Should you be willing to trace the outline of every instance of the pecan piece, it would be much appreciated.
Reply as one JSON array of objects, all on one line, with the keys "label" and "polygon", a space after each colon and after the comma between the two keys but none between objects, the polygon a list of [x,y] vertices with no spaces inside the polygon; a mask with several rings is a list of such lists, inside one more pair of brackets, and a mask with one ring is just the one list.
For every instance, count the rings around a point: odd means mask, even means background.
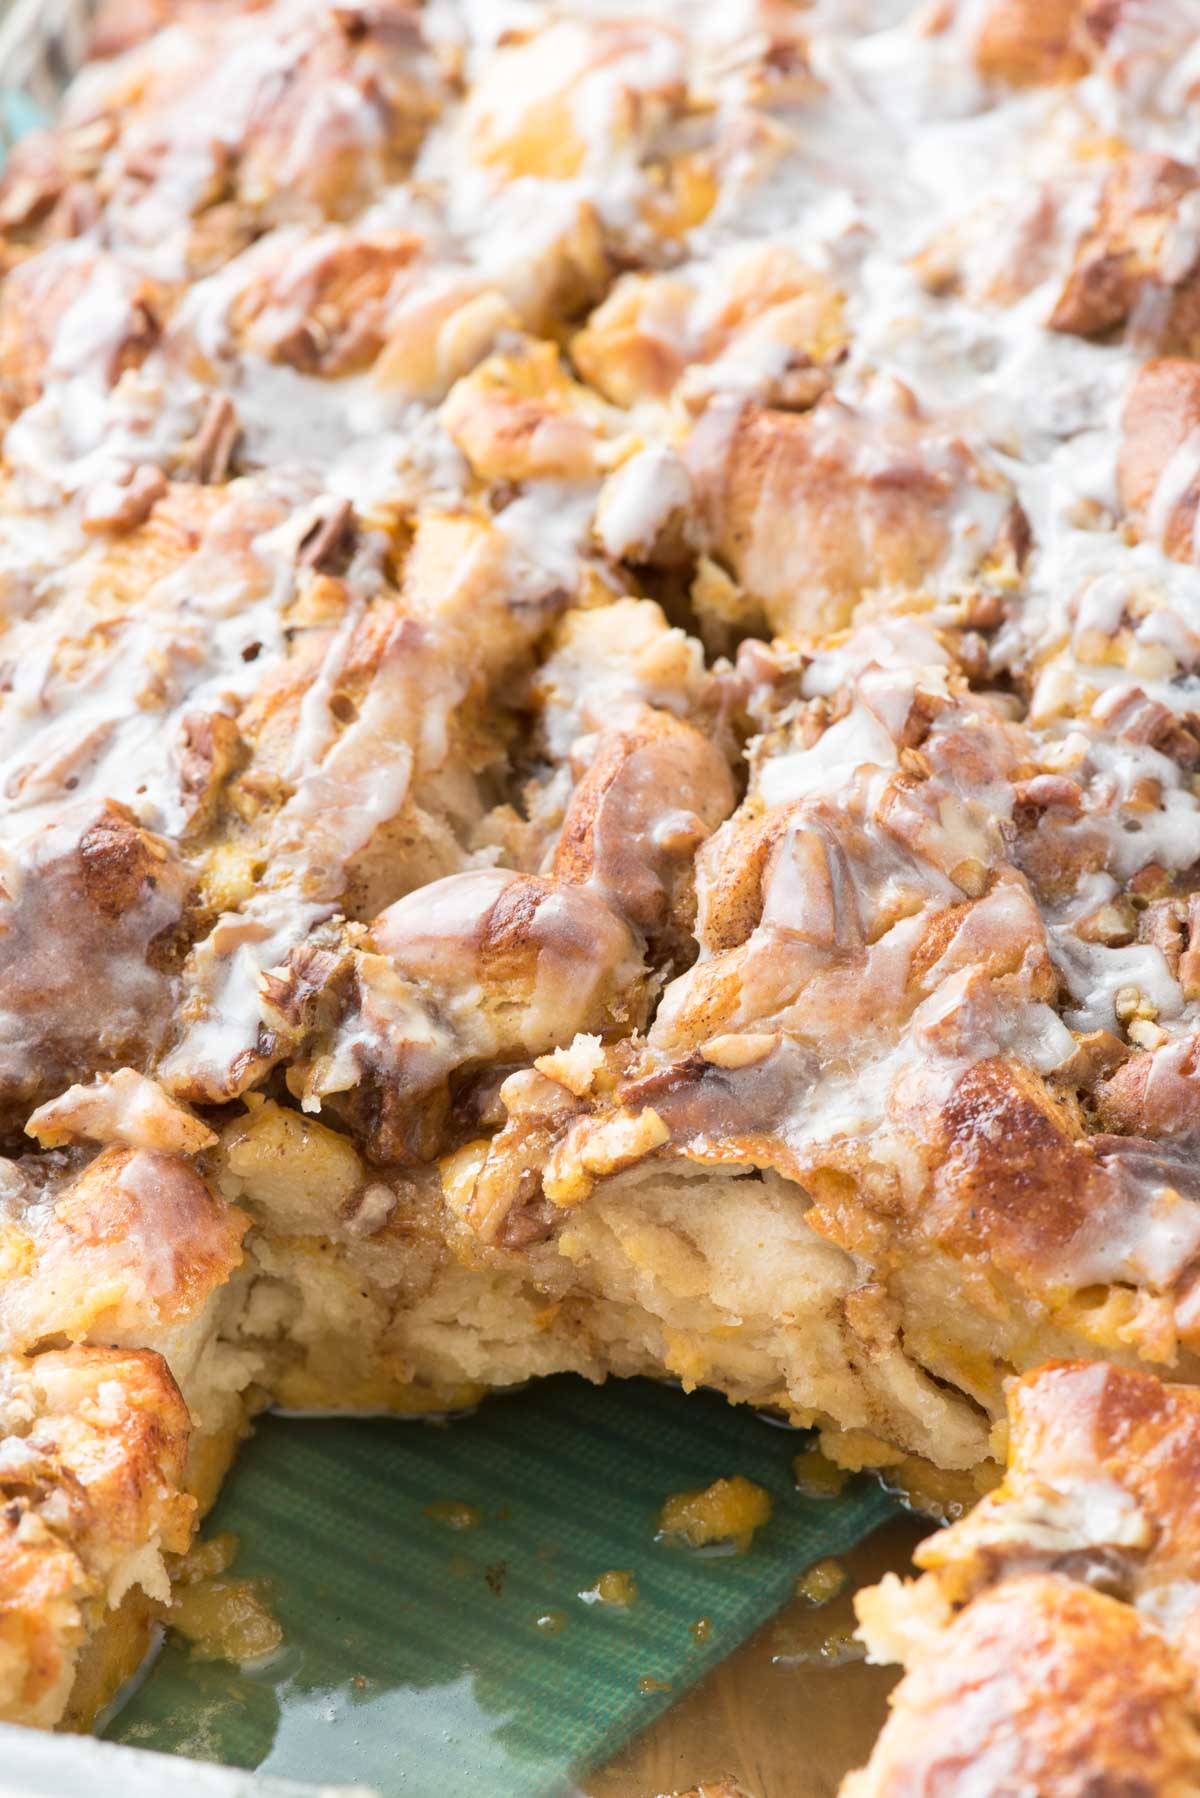
[{"label": "pecan piece", "polygon": [[99,483],[87,496],[81,520],[82,529],[89,534],[129,532],[145,522],[156,504],[167,492],[167,483],[160,469],[144,464],[127,470],[123,477]]},{"label": "pecan piece", "polygon": [[357,529],[357,524],[351,503],[341,498],[312,523],[300,540],[297,550],[297,563],[316,572],[334,575],[343,573],[353,552]]},{"label": "pecan piece", "polygon": [[194,479],[204,485],[225,481],[230,473],[234,455],[241,433],[241,425],[232,402],[225,394],[214,394],[210,398],[198,432],[185,447],[184,458]]}]

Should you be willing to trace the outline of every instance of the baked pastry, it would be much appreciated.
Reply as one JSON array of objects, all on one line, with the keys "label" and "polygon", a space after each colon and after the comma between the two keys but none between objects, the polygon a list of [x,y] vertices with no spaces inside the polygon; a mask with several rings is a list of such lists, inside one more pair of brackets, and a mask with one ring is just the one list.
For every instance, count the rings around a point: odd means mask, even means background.
[{"label": "baked pastry", "polygon": [[[37,1443],[45,1567],[13,1563],[22,1628],[5,1654],[3,1714],[41,1723],[85,1716],[122,1674],[246,1420],[260,1405],[442,1411],[542,1372],[672,1375],[811,1424],[846,1465],[891,1465],[926,1492],[990,1484],[1006,1382],[1055,1358],[1200,1374],[1198,627],[1195,621],[1200,22],[1152,0],[821,1],[512,8],[258,0],[114,3],[54,128],[19,145],[0,184],[0,603],[2,1343],[15,1390],[11,1439]],[[94,1380],[98,1355],[119,1357],[85,1445],[64,1433],[52,1382]],[[74,1464],[154,1465],[140,1508]]]},{"label": "baked pastry", "polygon": [[1139,1372],[1094,1364],[1058,1363],[1016,1382],[1009,1399],[1009,1462],[1005,1480],[964,1519],[920,1545],[915,1558],[926,1570],[917,1581],[901,1583],[894,1574],[856,1598],[863,1633],[875,1659],[903,1661],[908,1669],[869,1767],[845,1780],[843,1798],[883,1798],[883,1794],[1034,1793],[1050,1798],[1087,1791],[1194,1792],[1200,1779],[1200,1607],[1195,1580],[1198,1548],[1195,1490],[1200,1447],[1200,1393]]}]

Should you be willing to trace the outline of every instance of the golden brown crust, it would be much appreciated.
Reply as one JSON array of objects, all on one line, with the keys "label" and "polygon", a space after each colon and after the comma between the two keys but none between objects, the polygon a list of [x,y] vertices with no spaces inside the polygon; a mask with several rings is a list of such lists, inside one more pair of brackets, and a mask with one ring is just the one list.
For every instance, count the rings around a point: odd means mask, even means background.
[{"label": "golden brown crust", "polygon": [[[677,32],[656,22],[625,19],[551,22],[549,31],[513,34],[472,91],[469,113],[471,154],[476,161],[510,179],[530,176],[565,181],[576,175],[593,148],[578,128],[579,108],[589,94],[610,84],[614,104],[603,128],[611,152],[648,140],[682,109],[687,96]],[[510,102],[512,93],[526,87],[527,101],[515,118]]]},{"label": "golden brown crust", "polygon": [[162,1631],[162,1606],[137,1586],[131,1589],[93,1635],[80,1648],[69,1697],[58,1727],[72,1733],[90,1733],[101,1716],[144,1666]]},{"label": "golden brown crust", "polygon": [[1192,1035],[1156,1049],[1135,1054],[1114,1069],[1110,1077],[1097,1083],[1096,1098],[1099,1118],[1105,1129],[1129,1135],[1142,1131],[1157,1138],[1187,1137],[1200,1119],[1200,1043]]},{"label": "golden brown crust", "polygon": [[[446,877],[397,902],[376,921],[361,946],[315,958],[310,970],[299,961],[278,1002],[302,1017],[315,1001],[321,1024],[292,1066],[293,1091],[325,1092],[363,1131],[370,1156],[381,1163],[426,1160],[445,1148],[451,1079],[479,1064],[530,1060],[583,1032],[622,1032],[643,1016],[648,994],[642,949],[635,934],[601,894],[551,877],[482,870]],[[347,1082],[342,1057],[351,1056],[355,1077]]]},{"label": "golden brown crust", "polygon": [[[152,1309],[172,1318],[185,1317],[199,1307],[241,1261],[240,1243],[248,1220],[234,1208],[223,1205],[184,1160],[150,1151],[114,1148],[101,1153],[55,1202],[54,1216],[63,1233],[61,1255],[95,1274],[105,1256],[126,1261],[130,1270],[129,1297],[135,1307],[147,1301]],[[141,1288],[138,1278],[151,1268],[154,1276]]]},{"label": "golden brown crust", "polygon": [[140,827],[126,807],[111,801],[65,808],[56,823],[36,833],[27,850],[27,872],[16,892],[0,896],[4,928],[0,943],[0,976],[12,1035],[0,1063],[0,1105],[10,1120],[86,1071],[149,1059],[166,1041],[174,1006],[175,937],[188,903],[193,878],[172,844]]},{"label": "golden brown crust", "polygon": [[983,1789],[998,1798],[1036,1791],[1040,1798],[1180,1798],[1194,1790],[1200,1763],[1200,1735],[1188,1678],[1157,1633],[1116,1600],[1054,1576],[1028,1575],[989,1592],[966,1609],[939,1638],[938,1652],[921,1662],[902,1684],[868,1769],[850,1777],[841,1790],[850,1798],[949,1798]]},{"label": "golden brown crust", "polygon": [[742,368],[759,377],[767,404],[800,411],[815,403],[832,385],[833,372],[848,350],[840,295],[833,284],[781,246],[767,245],[743,253],[723,275],[718,306],[682,274],[623,276],[571,341],[572,359],[592,386],[617,405],[630,406],[643,399],[664,400],[674,391],[689,411],[698,412],[719,386],[720,372]]},{"label": "golden brown crust", "polygon": [[331,237],[327,246],[305,244],[302,255],[283,256],[276,267],[267,266],[256,282],[240,292],[229,319],[240,341],[259,354],[304,372],[334,377],[370,366],[384,344],[390,297],[398,278],[420,251],[420,240],[409,233],[371,238]]},{"label": "golden brown crust", "polygon": [[585,481],[601,467],[601,441],[609,424],[605,410],[588,390],[568,378],[553,343],[528,342],[517,352],[490,357],[454,386],[440,412],[441,423],[481,482],[498,483],[553,478],[568,481]]},{"label": "golden brown crust", "polygon": [[1064,1361],[1015,1382],[1009,1392],[1009,1462],[1004,1480],[964,1519],[920,1545],[915,1559],[928,1571],[918,1583],[903,1588],[892,1577],[857,1600],[865,1636],[878,1658],[903,1658],[911,1669],[893,1698],[894,1711],[867,1769],[846,1781],[847,1798],[915,1791],[966,1792],[984,1768],[989,1792],[1045,1791],[1047,1798],[1086,1792],[1172,1793],[1192,1790],[1200,1773],[1200,1590],[1195,1581],[1200,1534],[1194,1500],[1200,1453],[1200,1394],[1135,1371]]},{"label": "golden brown crust", "polygon": [[80,249],[74,253],[36,259],[16,267],[0,286],[0,390],[5,408],[17,412],[34,403],[42,390],[46,366],[65,321],[74,308],[76,320],[97,290],[105,293],[109,303],[119,305],[123,319],[108,348],[103,371],[106,381],[114,384],[126,369],[137,367],[158,340],[168,296],[158,283],[131,275],[117,259]]},{"label": "golden brown crust", "polygon": [[1094,44],[1088,28],[1101,9],[1091,0],[1005,0],[993,0],[985,14],[975,42],[975,61],[981,73],[987,78],[1018,87],[1075,81],[1087,73]]},{"label": "golden brown crust", "polygon": [[18,1722],[53,1723],[68,1700],[80,1648],[87,1638],[104,1629],[108,1609],[119,1605],[134,1581],[148,1583],[152,1596],[167,1596],[161,1552],[186,1549],[194,1526],[195,1503],[181,1489],[191,1420],[161,1357],[145,1351],[77,1348],[3,1362],[4,1437],[0,1445],[0,1481],[5,1501],[0,1517],[4,1602],[0,1662],[5,1715]]},{"label": "golden brown crust", "polygon": [[693,873],[696,850],[733,809],[735,793],[726,758],[697,728],[666,713],[647,711],[628,728],[606,732],[600,739],[568,809],[554,853],[552,872],[571,884],[593,886],[607,895],[620,913],[656,944],[670,944],[676,954],[685,953],[695,916]]},{"label": "golden brown crust", "polygon": [[[1052,1365],[1018,1382],[1009,1396],[1011,1447],[1007,1486],[1017,1492],[1023,1483],[1052,1477],[1067,1430],[1074,1434],[1076,1453],[1082,1438],[1096,1478],[1110,1478],[1131,1496],[1152,1525],[1143,1580],[1152,1572],[1155,1584],[1192,1580],[1200,1563],[1200,1519],[1194,1501],[1200,1469],[1200,1391],[1162,1383],[1146,1374],[1123,1369],[1065,1363]],[[1200,1647],[1198,1637],[1190,1653]]]},{"label": "golden brown crust", "polygon": [[[801,416],[749,406],[712,408],[693,433],[688,453],[707,542],[744,588],[763,605],[773,630],[784,636],[814,635],[843,629],[862,594],[877,589],[921,590],[942,576],[955,545],[954,511],[966,490],[984,488],[988,481],[964,445],[923,427],[911,398],[900,391],[882,418],[859,412],[832,396]],[[996,503],[992,532],[971,525],[965,545],[964,579],[994,550],[1007,510],[1002,487],[993,481]]]},{"label": "golden brown crust", "polygon": [[[609,967],[616,971],[634,954],[633,941],[602,901],[576,887],[541,877],[490,873],[452,877],[446,886],[398,902],[373,925],[369,941],[403,974],[419,982],[437,984],[458,979],[464,952],[475,964],[483,991],[492,997],[499,1017],[509,1006],[537,1004],[539,983],[547,972],[541,965],[543,955],[560,961],[564,987],[560,996],[567,1005],[587,1008],[593,987],[576,988],[574,997],[566,991],[573,949],[590,950],[601,1005],[625,984],[609,984]],[[556,1029],[548,1018],[545,1025],[556,1039],[576,1033]],[[582,974],[587,964],[581,952],[576,974]]]},{"label": "golden brown crust", "polygon": [[937,1238],[961,1253],[980,1246],[999,1267],[1052,1265],[1086,1220],[1096,1202],[1101,1181],[1092,1151],[1072,1120],[1038,1080],[1011,1062],[985,1060],[968,1069],[936,1114],[932,1161],[935,1168],[929,1226]]},{"label": "golden brown crust", "polygon": [[114,1341],[165,1348],[178,1354],[181,1373],[203,1340],[212,1323],[214,1299],[240,1264],[248,1217],[222,1200],[183,1158],[149,1149],[113,1146],[82,1166],[79,1152],[3,1164],[5,1183],[4,1245],[6,1269],[3,1346],[6,1351],[29,1351],[51,1339]]},{"label": "golden brown crust", "polygon": [[1166,553],[1177,561],[1195,560],[1195,523],[1200,494],[1195,478],[1180,468],[1180,478],[1166,489],[1162,486],[1174,459],[1186,453],[1189,440],[1200,426],[1200,372],[1194,361],[1166,357],[1146,364],[1135,380],[1124,409],[1119,466],[1122,501],[1138,528],[1152,539],[1159,538]]},{"label": "golden brown crust", "polygon": [[1192,355],[1200,345],[1200,271],[1195,260],[1175,250],[1174,241],[1194,201],[1199,179],[1195,167],[1165,156],[1138,155],[1118,164],[1106,181],[1099,202],[1099,216],[1081,244],[1073,268],[1049,318],[1049,328],[1095,337],[1127,327],[1135,317],[1161,355]]},{"label": "golden brown crust", "polygon": [[1200,479],[1177,461],[1187,455],[1189,441],[1200,428],[1200,364],[1181,358],[1165,358],[1148,363],[1140,370],[1125,404],[1118,472],[1122,502],[1140,533],[1160,543],[1167,554],[1178,561],[1195,561],[1195,520],[1200,498]]}]

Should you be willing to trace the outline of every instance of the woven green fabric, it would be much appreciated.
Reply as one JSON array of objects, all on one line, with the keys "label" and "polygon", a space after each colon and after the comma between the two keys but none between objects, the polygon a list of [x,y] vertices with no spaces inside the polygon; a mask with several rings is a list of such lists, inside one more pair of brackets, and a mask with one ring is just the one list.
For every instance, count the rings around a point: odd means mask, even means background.
[{"label": "woven green fabric", "polygon": [[[381,1420],[264,1420],[243,1452],[210,1525],[242,1536],[237,1572],[266,1576],[286,1643],[268,1667],[253,1673],[193,1660],[173,1642],[107,1733],[116,1739],[297,1777],[363,1781],[389,1798],[546,1798],[571,1791],[588,1766],[610,1754],[741,1641],[788,1597],[797,1572],[816,1558],[844,1551],[891,1512],[891,1502],[868,1481],[855,1481],[837,1501],[803,1500],[794,1489],[790,1462],[803,1440],[717,1398],[637,1381],[595,1387],[561,1377],[485,1404],[476,1414],[441,1427]],[[772,1492],[775,1515],[745,1555],[699,1553],[655,1541],[656,1512],[668,1493],[741,1472]],[[626,1611],[578,1598],[611,1568],[632,1570],[640,1596]],[[463,1500],[484,1514],[478,1526],[458,1533],[425,1513],[438,1500]],[[697,1646],[690,1627],[702,1615],[712,1620],[707,1642]],[[537,1618],[565,1612],[557,1634],[538,1630]],[[647,1677],[670,1690],[640,1690]]]}]

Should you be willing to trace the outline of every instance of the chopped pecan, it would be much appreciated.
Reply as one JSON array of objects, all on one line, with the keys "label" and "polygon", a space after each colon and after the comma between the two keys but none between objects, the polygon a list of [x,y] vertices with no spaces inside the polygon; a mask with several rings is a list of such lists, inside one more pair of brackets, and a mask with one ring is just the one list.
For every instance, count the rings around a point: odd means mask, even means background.
[{"label": "chopped pecan", "polygon": [[1137,940],[1159,948],[1173,975],[1177,977],[1183,945],[1183,925],[1184,909],[1182,901],[1172,898],[1161,898],[1153,901],[1142,913],[1138,922]]},{"label": "chopped pecan", "polygon": [[1200,998],[1200,894],[1192,893],[1184,903],[1187,931],[1187,945],[1180,954],[1177,968],[1174,970],[1183,990],[1185,1000],[1190,1001]]},{"label": "chopped pecan", "polygon": [[84,505],[81,521],[82,529],[90,534],[128,532],[145,522],[156,504],[167,492],[167,483],[161,470],[154,466],[144,464],[128,470],[124,477],[101,483],[89,493]]},{"label": "chopped pecan", "polygon": [[191,712],[181,722],[181,737],[176,756],[179,773],[180,798],[188,831],[194,831],[211,821],[224,780],[244,759],[244,746],[234,719],[223,713]]},{"label": "chopped pecan", "polygon": [[213,394],[210,398],[198,432],[185,447],[184,457],[194,478],[203,485],[225,480],[231,471],[234,453],[241,434],[240,422],[231,400],[225,394]]},{"label": "chopped pecan", "polygon": [[1095,707],[1094,714],[1109,730],[1131,742],[1149,746],[1189,771],[1200,766],[1200,740],[1189,719],[1180,717],[1159,701],[1150,699],[1140,687],[1134,686],[1118,693]]},{"label": "chopped pecan", "polygon": [[1072,1086],[1084,1091],[1091,1091],[1099,1081],[1106,1079],[1129,1058],[1131,1052],[1127,1044],[1109,1030],[1100,1029],[1076,1036],[1076,1047],[1068,1061],[1055,1071],[1053,1078],[1056,1084]]},{"label": "chopped pecan", "polygon": [[947,710],[951,702],[946,696],[918,686],[914,688],[909,708],[896,740],[901,750],[918,748],[925,740],[933,724],[940,714]]},{"label": "chopped pecan", "polygon": [[1086,942],[1100,943],[1110,947],[1127,945],[1141,934],[1140,927],[1148,913],[1141,920],[1129,896],[1119,895],[1108,901],[1074,925],[1074,933]]},{"label": "chopped pecan", "polygon": [[1129,882],[1129,891],[1136,898],[1150,901],[1165,896],[1171,886],[1170,877],[1160,865],[1154,862],[1149,862],[1134,875]]},{"label": "chopped pecan", "polygon": [[561,1221],[562,1213],[541,1193],[540,1179],[534,1170],[530,1170],[535,1195],[524,1199],[519,1192],[517,1202],[505,1217],[496,1240],[501,1247],[516,1250],[521,1250],[549,1239]]},{"label": "chopped pecan", "polygon": [[297,551],[297,563],[314,571],[333,575],[344,573],[353,552],[357,528],[354,511],[349,501],[339,500],[310,526],[301,539]]}]

